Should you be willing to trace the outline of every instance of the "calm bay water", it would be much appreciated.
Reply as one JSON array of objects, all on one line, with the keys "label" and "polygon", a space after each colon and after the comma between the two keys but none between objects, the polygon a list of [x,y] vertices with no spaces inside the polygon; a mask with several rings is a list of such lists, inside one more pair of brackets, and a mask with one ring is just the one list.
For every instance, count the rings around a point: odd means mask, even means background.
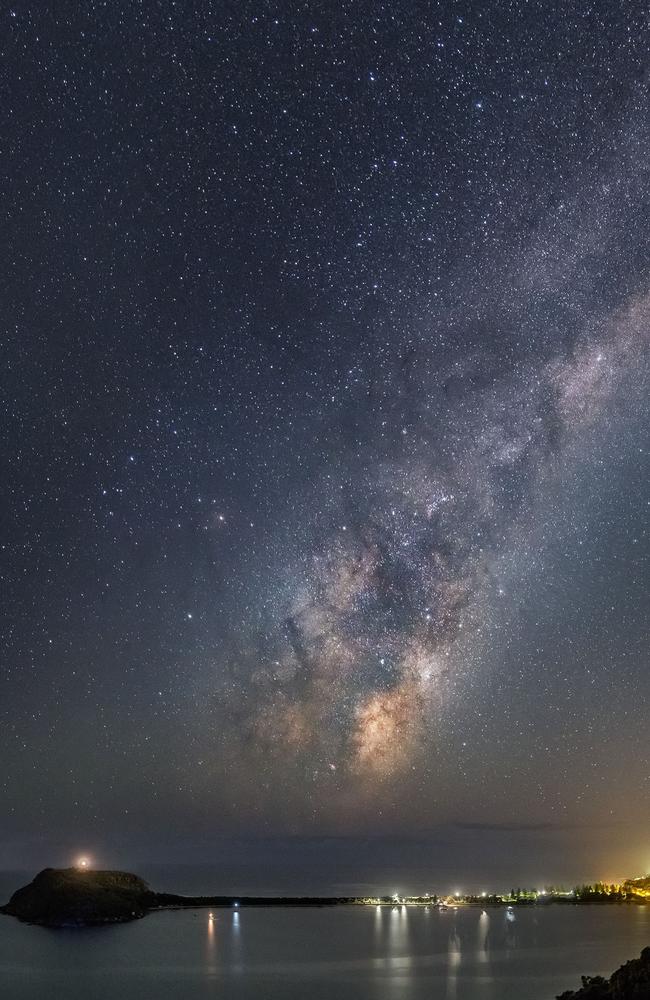
[{"label": "calm bay water", "polygon": [[54,931],[20,924],[11,917],[0,917],[0,995],[8,1000],[197,1000],[210,998],[344,1000],[421,1000],[551,1000],[558,991],[578,985],[580,974],[608,973],[650,943],[650,907],[582,905],[519,909],[510,921],[504,909],[447,911],[360,907],[215,910],[212,922],[205,910],[161,912],[131,924],[97,929]]}]

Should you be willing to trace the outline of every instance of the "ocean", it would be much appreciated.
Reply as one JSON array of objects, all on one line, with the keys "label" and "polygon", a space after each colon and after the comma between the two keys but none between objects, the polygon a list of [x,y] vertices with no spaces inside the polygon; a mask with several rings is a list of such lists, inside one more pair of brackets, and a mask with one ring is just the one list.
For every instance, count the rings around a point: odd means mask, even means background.
[{"label": "ocean", "polygon": [[211,1000],[222,997],[233,1000],[445,1000],[551,1000],[564,989],[578,987],[580,974],[607,974],[650,943],[650,906],[596,905],[523,907],[510,914],[503,908],[439,911],[417,907],[253,908],[215,910],[211,920],[207,910],[160,911],[134,923],[82,930],[50,930],[21,924],[12,917],[0,916],[0,996],[5,1000]]}]

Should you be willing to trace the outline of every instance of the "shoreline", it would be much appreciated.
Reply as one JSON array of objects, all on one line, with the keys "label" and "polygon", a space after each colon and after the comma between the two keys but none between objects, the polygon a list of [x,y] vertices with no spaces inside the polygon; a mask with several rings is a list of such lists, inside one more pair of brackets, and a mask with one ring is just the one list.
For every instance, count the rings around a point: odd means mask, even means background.
[{"label": "shoreline", "polygon": [[616,900],[576,900],[552,899],[541,902],[476,901],[445,904],[435,901],[406,900],[398,902],[358,897],[213,897],[183,897],[173,902],[163,902],[152,906],[150,911],[163,910],[174,910],[190,908],[236,908],[274,906],[360,906],[392,909],[405,907],[412,908],[427,908],[447,911],[463,909],[510,909],[555,906],[615,905],[624,906],[646,906],[648,901],[636,899]]},{"label": "shoreline", "polygon": [[596,904],[623,904],[644,905],[649,899],[645,893],[621,891],[619,887],[585,886],[569,891],[513,890],[508,894],[493,893],[440,895],[433,893],[418,895],[358,895],[340,896],[318,895],[252,895],[216,894],[184,895],[177,893],[155,891],[140,877],[129,872],[46,868],[28,884],[17,890],[0,912],[30,923],[51,926],[81,926],[120,922],[137,919],[156,911],[189,909],[304,908],[327,908],[349,906],[394,909],[417,908],[442,912],[464,909],[504,909],[513,915],[518,908]]}]

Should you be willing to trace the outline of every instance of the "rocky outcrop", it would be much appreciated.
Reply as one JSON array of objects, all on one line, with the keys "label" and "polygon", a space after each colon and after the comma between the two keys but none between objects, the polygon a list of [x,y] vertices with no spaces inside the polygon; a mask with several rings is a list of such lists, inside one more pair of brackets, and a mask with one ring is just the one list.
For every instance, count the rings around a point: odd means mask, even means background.
[{"label": "rocky outcrop", "polygon": [[46,868],[37,875],[31,883],[16,891],[1,912],[14,916],[23,921],[52,927],[85,926],[133,920],[145,915],[155,902],[155,895],[144,881],[133,874],[114,871],[99,871]]},{"label": "rocky outcrop", "polygon": [[600,976],[594,977],[582,977],[582,987],[576,991],[567,991],[560,995],[556,1000],[650,1000],[650,947],[646,947],[642,952],[640,958],[629,961],[612,974],[609,981]]}]

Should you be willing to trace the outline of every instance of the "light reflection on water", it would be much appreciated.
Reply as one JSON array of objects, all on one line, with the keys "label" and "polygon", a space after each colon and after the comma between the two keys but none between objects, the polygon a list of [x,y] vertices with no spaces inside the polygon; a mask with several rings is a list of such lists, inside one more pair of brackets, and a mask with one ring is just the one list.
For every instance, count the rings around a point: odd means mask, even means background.
[{"label": "light reflection on water", "polygon": [[14,1000],[87,1000],[113,1000],[117,993],[121,1000],[214,1000],[218,998],[249,1000],[323,1000],[335,996],[339,1000],[492,1000],[549,1000],[562,990],[577,985],[581,974],[608,973],[650,942],[650,907],[582,906],[524,908],[510,914],[502,909],[460,909],[440,912],[435,908],[397,906],[372,907],[216,909],[211,920],[207,910],[159,912],[133,924],[85,931],[52,932],[0,917],[0,979],[3,995]]},{"label": "light reflection on water", "polygon": [[207,919],[207,930],[205,954],[205,964],[208,975],[216,975],[218,967],[217,960],[217,947],[215,931],[215,918],[211,914]]},{"label": "light reflection on water", "polygon": [[477,939],[477,948],[476,952],[477,960],[480,964],[487,964],[489,961],[488,947],[489,949],[489,937],[490,917],[487,911],[483,910],[478,920]]}]

